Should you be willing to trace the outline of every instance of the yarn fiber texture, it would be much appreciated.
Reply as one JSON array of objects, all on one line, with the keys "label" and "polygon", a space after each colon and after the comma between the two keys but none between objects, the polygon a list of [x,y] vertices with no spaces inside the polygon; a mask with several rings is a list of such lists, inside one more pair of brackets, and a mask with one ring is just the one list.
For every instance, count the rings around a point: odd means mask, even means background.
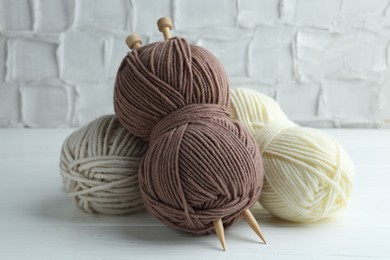
[{"label": "yarn fiber texture", "polygon": [[262,160],[255,141],[239,123],[232,123],[227,108],[229,100],[229,88],[226,74],[222,66],[214,56],[203,48],[189,44],[182,38],[172,38],[167,41],[150,44],[132,51],[123,60],[118,70],[115,87],[114,106],[120,122],[132,133],[149,141],[149,147],[141,162],[139,173],[140,189],[146,208],[164,224],[185,231],[200,234],[214,232],[213,220],[221,218],[226,228],[240,219],[242,212],[253,205],[259,196],[263,181]]},{"label": "yarn fiber texture", "polygon": [[283,219],[296,222],[313,222],[333,215],[346,207],[351,199],[354,175],[354,166],[349,156],[335,139],[319,130],[299,126],[288,119],[279,106],[273,99],[256,91],[245,89],[233,89],[231,93],[231,102],[229,108],[232,118],[238,119],[256,140],[258,144],[263,157],[265,172],[264,185],[260,202],[268,211]]},{"label": "yarn fiber texture", "polygon": [[98,118],[85,126],[74,132],[65,140],[61,150],[60,165],[60,170],[65,188],[69,196],[73,198],[79,207],[90,213],[100,213],[114,215],[118,215],[132,213],[144,209],[138,181],[138,172],[141,159],[147,149],[147,143],[139,138],[129,133],[124,127],[120,125],[116,116],[111,115]]}]

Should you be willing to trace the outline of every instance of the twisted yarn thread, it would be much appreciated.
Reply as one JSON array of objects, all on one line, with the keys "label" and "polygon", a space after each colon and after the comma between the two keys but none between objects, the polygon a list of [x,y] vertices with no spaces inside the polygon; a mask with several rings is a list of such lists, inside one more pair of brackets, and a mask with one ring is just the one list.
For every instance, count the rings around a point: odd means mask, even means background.
[{"label": "twisted yarn thread", "polygon": [[146,208],[162,222],[170,226],[184,231],[202,234],[214,232],[213,221],[222,218],[225,228],[237,221],[244,210],[252,206],[260,195],[263,177],[261,157],[255,142],[240,124],[231,122],[227,109],[229,93],[227,77],[222,66],[213,55],[201,47],[190,45],[183,39],[173,37],[169,40],[144,46],[133,51],[124,58],[119,68],[116,79],[114,103],[119,120],[129,131],[142,138],[150,141],[148,149],[141,162],[139,174],[140,188]]},{"label": "twisted yarn thread", "polygon": [[273,99],[256,91],[244,89],[233,89],[231,93],[231,102],[229,108],[232,118],[238,119],[256,140],[259,146],[264,161],[265,173],[264,185],[260,202],[268,211],[283,219],[296,222],[313,222],[332,215],[345,208],[350,201],[353,187],[354,167],[352,162],[348,155],[335,139],[318,130],[299,126],[290,121]]},{"label": "twisted yarn thread", "polygon": [[120,125],[116,116],[111,115],[98,118],[80,129],[74,132],[65,140],[61,150],[60,167],[60,171],[63,178],[63,182],[69,196],[73,198],[79,207],[90,213],[100,213],[114,215],[126,214],[135,212],[144,209],[143,203],[139,189],[138,176],[138,172],[141,158],[147,150],[147,143],[129,133],[124,127]]}]

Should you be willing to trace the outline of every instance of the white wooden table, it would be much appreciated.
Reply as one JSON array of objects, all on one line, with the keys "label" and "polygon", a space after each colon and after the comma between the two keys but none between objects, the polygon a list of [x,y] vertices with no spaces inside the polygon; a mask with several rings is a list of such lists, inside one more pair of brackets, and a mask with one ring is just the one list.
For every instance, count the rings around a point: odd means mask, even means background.
[{"label": "white wooden table", "polygon": [[146,212],[128,216],[114,217],[98,215],[90,215],[82,211],[65,195],[59,173],[59,154],[63,140],[74,129],[0,129],[0,259],[163,259],[316,259],[390,259],[390,130],[325,130],[340,141],[351,155],[356,165],[356,180],[353,200],[348,210],[338,217],[311,224],[295,224],[268,217],[261,218],[261,227],[269,242],[264,246],[243,221],[226,230],[227,251],[223,252],[216,237],[212,235],[202,237],[176,231],[162,225]]}]

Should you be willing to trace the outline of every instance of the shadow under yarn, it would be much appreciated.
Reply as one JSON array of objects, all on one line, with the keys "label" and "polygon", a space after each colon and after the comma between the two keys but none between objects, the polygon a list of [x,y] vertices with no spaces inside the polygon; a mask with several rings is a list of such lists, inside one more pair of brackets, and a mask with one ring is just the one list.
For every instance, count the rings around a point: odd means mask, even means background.
[{"label": "shadow under yarn", "polygon": [[162,222],[172,227],[192,233],[203,234],[214,231],[213,221],[221,218],[226,228],[240,219],[242,212],[252,206],[259,196],[263,181],[262,159],[255,142],[239,123],[232,123],[226,108],[229,101],[229,88],[226,74],[222,66],[214,56],[203,48],[191,45],[181,38],[172,38],[167,41],[150,44],[130,52],[123,60],[118,70],[115,87],[114,105],[119,121],[133,134],[149,141],[149,147],[141,162],[139,174],[140,187],[144,203],[147,209]]}]

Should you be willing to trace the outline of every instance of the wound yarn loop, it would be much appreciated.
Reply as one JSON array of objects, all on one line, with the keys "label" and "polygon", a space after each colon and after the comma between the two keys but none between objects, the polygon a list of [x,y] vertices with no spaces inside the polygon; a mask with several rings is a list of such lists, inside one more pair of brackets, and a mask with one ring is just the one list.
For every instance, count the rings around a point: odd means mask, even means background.
[{"label": "wound yarn loop", "polygon": [[298,127],[296,124],[291,121],[287,121],[277,120],[279,121],[274,121],[266,124],[257,131],[256,135],[261,137],[256,139],[261,153],[264,153],[272,142],[284,131],[285,131],[293,127]]},{"label": "wound yarn loop", "polygon": [[[200,233],[208,232],[212,227],[212,221],[219,218],[223,218],[224,225],[228,226],[238,220],[243,210],[251,206],[254,202],[253,198],[258,197],[260,193],[258,187],[260,179],[255,175],[257,165],[261,165],[260,157],[254,157],[256,150],[252,147],[252,156],[244,156],[247,152],[247,147],[244,140],[240,142],[238,136],[245,132],[242,128],[235,131],[229,120],[222,120],[209,119],[197,124],[192,123],[187,125],[183,125],[159,136],[150,146],[141,165],[141,172],[150,173],[140,175],[141,191],[149,191],[144,197],[145,204],[151,213],[160,217],[162,222],[185,231]],[[152,165],[158,157],[161,165]],[[229,143],[237,143],[237,147],[232,147]],[[226,131],[226,127],[231,127],[233,131]],[[243,161],[236,161],[235,156],[239,157]],[[158,167],[154,173],[153,167]],[[169,166],[172,170],[165,170]],[[238,151],[232,152],[232,148]]]},{"label": "wound yarn loop", "polygon": [[219,118],[229,119],[229,114],[226,108],[219,105],[209,104],[195,104],[186,106],[175,111],[166,116],[157,123],[152,129],[149,142],[153,142],[154,138],[167,131],[189,123],[196,123],[200,124],[204,121],[214,117]]},{"label": "wound yarn loop", "polygon": [[113,215],[129,214],[144,209],[138,182],[138,172],[141,159],[147,148],[147,143],[143,141],[139,138],[131,134],[123,127],[119,123],[116,116],[112,115],[107,115],[99,118],[95,120],[71,134],[64,142],[62,147],[60,161],[60,172],[62,176],[64,185],[69,197],[73,198],[79,207],[90,213],[99,213]]},{"label": "wound yarn loop", "polygon": [[139,172],[139,180],[142,197],[146,208],[163,223],[184,231],[200,234],[214,232],[213,220],[222,219],[225,228],[239,220],[243,211],[252,206],[260,195],[263,181],[263,169],[261,156],[254,139],[248,134],[240,124],[232,122],[227,111],[229,99],[229,88],[226,74],[222,66],[214,56],[203,48],[189,44],[182,38],[172,38],[167,41],[150,44],[139,48],[129,53],[123,60],[118,70],[115,86],[114,99],[115,110],[121,124],[138,137],[150,141],[148,149],[141,161]]},{"label": "wound yarn loop", "polygon": [[265,171],[265,180],[262,195],[259,200],[266,210],[283,219],[296,222],[312,222],[334,215],[346,207],[351,199],[354,175],[354,166],[348,155],[336,140],[319,130],[305,127],[301,127],[288,120],[286,116],[275,101],[271,98],[256,91],[245,89],[236,89],[231,91],[231,102],[229,108],[232,118],[238,119],[255,138],[263,156]]},{"label": "wound yarn loop", "polygon": [[[123,59],[117,74],[114,100],[115,110],[122,124],[132,133],[146,140],[149,138],[151,129],[164,117],[178,109],[191,104],[217,104],[227,108],[229,97],[228,82],[223,68],[217,59],[206,50],[198,46],[190,45],[183,39],[174,37],[168,41],[150,44],[133,51]],[[131,88],[122,88],[116,86],[124,86],[131,83]]]}]

